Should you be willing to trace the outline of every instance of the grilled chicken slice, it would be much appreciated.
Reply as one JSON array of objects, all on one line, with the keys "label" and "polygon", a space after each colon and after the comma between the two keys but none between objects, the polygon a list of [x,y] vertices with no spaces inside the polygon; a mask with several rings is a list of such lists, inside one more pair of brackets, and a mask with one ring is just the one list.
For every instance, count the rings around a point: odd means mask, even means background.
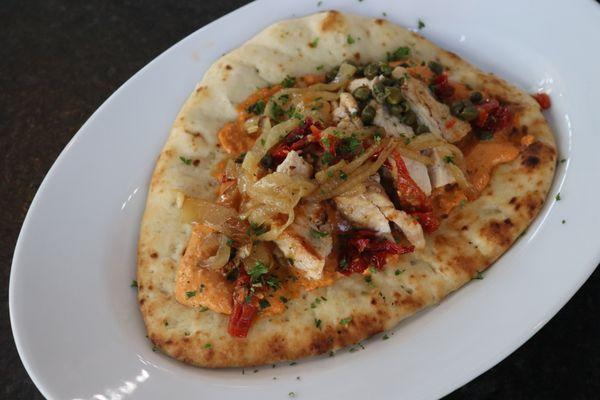
[{"label": "grilled chicken slice", "polygon": [[411,243],[417,248],[423,248],[425,244],[423,232],[420,224],[413,218],[403,211],[395,209],[393,204],[386,194],[384,189],[380,184],[376,175],[367,180],[365,193],[344,195],[335,197],[334,200],[339,211],[353,224],[363,228],[367,228],[389,237],[391,233],[389,222],[392,222],[397,225]]},{"label": "grilled chicken slice", "polygon": [[300,156],[296,151],[293,150],[288,153],[286,157],[281,164],[277,166],[276,171],[282,173],[292,176],[302,176],[308,178],[312,175],[313,167]]},{"label": "grilled chicken slice", "polygon": [[365,193],[359,194],[341,195],[334,198],[337,208],[342,214],[347,219],[354,225],[363,228],[371,229],[381,234],[390,234],[391,232],[388,220],[383,214],[368,198]]},{"label": "grilled chicken slice", "polygon": [[390,114],[387,109],[375,101],[372,101],[368,104],[376,109],[376,113],[373,122],[373,124],[380,127],[384,129],[388,135],[396,137],[401,137],[411,138],[414,136],[414,132],[411,127],[400,122],[398,118]]},{"label": "grilled chicken slice", "polygon": [[327,221],[327,213],[324,205],[317,202],[305,202],[299,204],[295,210],[295,217],[294,222],[274,241],[287,259],[292,260],[292,265],[303,273],[307,278],[315,280],[321,278],[326,258],[332,250],[331,226]]},{"label": "grilled chicken slice", "polygon": [[455,142],[461,139],[471,130],[471,126],[466,122],[459,119],[451,115],[449,108],[444,104],[437,101],[430,92],[428,87],[424,83],[417,79],[409,76],[407,70],[402,67],[396,67],[391,74],[396,78],[404,78],[404,82],[401,88],[402,93],[404,97],[408,102],[410,107],[416,114],[420,122],[428,127],[431,132],[441,137],[450,142]]},{"label": "grilled chicken slice", "polygon": [[427,196],[431,195],[432,188],[430,178],[428,172],[427,166],[420,162],[407,157],[402,156],[402,160],[403,160],[410,176],[423,192]]},{"label": "grilled chicken slice", "polygon": [[342,124],[351,123],[357,127],[362,127],[362,122],[358,116],[358,105],[356,101],[350,93],[344,92],[340,94],[339,105],[334,106],[332,114],[334,122],[338,122]]},{"label": "grilled chicken slice", "polygon": [[446,162],[442,156],[439,150],[435,149],[428,150],[433,161],[433,164],[428,167],[429,176],[431,180],[431,183],[434,188],[442,187],[448,184],[456,182],[453,174],[449,170]]},{"label": "grilled chicken slice", "polygon": [[367,199],[380,210],[387,220],[397,225],[409,241],[415,248],[420,249],[425,247],[425,241],[422,228],[418,221],[402,210],[397,210],[386,194],[384,189],[379,182],[371,179],[367,181],[366,194]]}]

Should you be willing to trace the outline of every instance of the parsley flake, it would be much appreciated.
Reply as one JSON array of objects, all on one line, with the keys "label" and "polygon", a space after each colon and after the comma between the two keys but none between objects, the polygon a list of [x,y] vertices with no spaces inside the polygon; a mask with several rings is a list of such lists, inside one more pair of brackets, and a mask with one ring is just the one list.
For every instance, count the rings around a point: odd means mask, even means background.
[{"label": "parsley flake", "polygon": [[197,292],[195,291],[186,291],[186,298],[188,299],[192,297],[196,296]]},{"label": "parsley flake", "polygon": [[420,30],[424,28],[426,26],[423,20],[419,18],[418,21],[418,29]]},{"label": "parsley flake", "polygon": [[258,224],[250,222],[250,226],[247,231],[247,234],[250,235],[259,236],[265,233],[269,230],[264,224]]},{"label": "parsley flake", "polygon": [[247,108],[247,112],[257,115],[259,115],[263,113],[265,108],[265,101],[261,99],[262,100],[259,100],[255,103]]},{"label": "parsley flake", "polygon": [[269,301],[265,299],[260,299],[259,301],[259,305],[261,309],[264,309],[270,307],[270,305],[271,305]]},{"label": "parsley flake", "polygon": [[560,192],[556,194],[555,199],[556,201],[560,201],[561,199],[561,197]]},{"label": "parsley flake", "polygon": [[348,176],[347,175],[344,171],[339,171],[339,178],[342,180],[347,180]]},{"label": "parsley flake", "polygon": [[408,58],[410,54],[410,48],[408,47],[399,47],[391,53],[388,53],[387,56],[388,61],[399,61],[404,60]]},{"label": "parsley flake", "polygon": [[320,37],[316,37],[314,40],[309,43],[309,47],[314,48],[316,48],[318,46],[319,38]]},{"label": "parsley flake", "polygon": [[484,279],[483,273],[481,271],[477,271],[476,275],[472,278],[475,279],[480,280]]},{"label": "parsley flake", "polygon": [[352,321],[352,317],[350,316],[351,317],[344,318],[340,320],[340,324],[343,325],[347,325]]},{"label": "parsley flake", "polygon": [[322,321],[320,319],[316,319],[315,317],[315,325],[318,329],[322,329],[321,328]]},{"label": "parsley flake", "polygon": [[132,280],[130,286],[132,288],[138,288],[138,282],[136,280]]},{"label": "parsley flake", "polygon": [[321,238],[328,236],[330,234],[327,232],[322,232],[318,230],[312,229],[311,228],[310,233],[311,237],[318,239]]},{"label": "parsley flake", "polygon": [[191,158],[186,158],[182,156],[180,156],[179,159],[186,165],[191,165],[192,161]]},{"label": "parsley flake", "polygon": [[454,157],[452,156],[446,155],[448,156],[444,156],[444,158],[443,158],[446,163],[450,164],[454,164]]},{"label": "parsley flake", "polygon": [[317,66],[316,69],[318,71],[319,71],[323,70],[324,66],[322,63],[321,65]]},{"label": "parsley flake", "polygon": [[347,43],[350,44],[350,45],[355,43],[355,39],[354,39],[351,34],[347,35]]},{"label": "parsley flake", "polygon": [[256,261],[255,265],[248,270],[247,272],[251,279],[253,283],[255,283],[259,281],[263,275],[267,273],[268,271],[268,267],[263,263],[259,261]]},{"label": "parsley flake", "polygon": [[285,304],[289,301],[288,300],[287,298],[283,296],[279,296],[279,300],[284,304]]},{"label": "parsley flake", "polygon": [[323,164],[330,164],[333,160],[334,159],[333,155],[329,152],[325,152],[322,157],[321,160]]},{"label": "parsley flake", "polygon": [[212,344],[211,343],[207,343],[205,344],[204,344],[203,348],[208,349],[212,348]]},{"label": "parsley flake", "polygon": [[281,83],[282,86],[286,88],[289,88],[295,85],[296,83],[296,78],[288,75],[288,76],[285,77]]},{"label": "parsley flake", "polygon": [[384,334],[382,338],[382,340],[388,340],[389,338],[390,337],[386,334]]},{"label": "parsley flake", "polygon": [[398,276],[404,272],[406,271],[404,270],[396,269],[394,274],[397,276]]}]

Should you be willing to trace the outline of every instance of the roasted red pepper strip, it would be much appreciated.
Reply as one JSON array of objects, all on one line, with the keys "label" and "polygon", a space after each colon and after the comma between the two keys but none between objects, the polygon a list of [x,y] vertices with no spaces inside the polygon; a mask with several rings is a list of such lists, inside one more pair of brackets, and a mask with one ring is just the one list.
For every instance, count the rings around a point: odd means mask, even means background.
[{"label": "roasted red pepper strip", "polygon": [[538,93],[531,96],[538,102],[538,103],[543,110],[549,109],[551,106],[551,101],[549,95],[545,93]]},{"label": "roasted red pepper strip", "polygon": [[346,240],[343,246],[345,256],[341,259],[339,268],[340,272],[346,275],[353,273],[363,273],[370,265],[380,270],[384,266],[388,256],[394,254],[402,254],[409,253],[414,251],[414,246],[401,246],[397,244],[379,237],[375,231],[367,230],[357,230],[348,233],[349,237]]},{"label": "roasted red pepper strip", "polygon": [[233,298],[233,310],[229,320],[228,331],[230,335],[241,338],[245,338],[253,321],[258,309],[255,304],[256,302],[256,297],[250,293],[249,287],[250,283],[250,277],[243,268],[240,268],[238,277],[234,285]]},{"label": "roasted red pepper strip", "polygon": [[489,99],[477,106],[477,109],[479,114],[477,119],[474,123],[475,126],[482,129],[482,130],[494,132],[507,126],[512,122],[512,114],[510,110],[507,106],[503,106],[495,99]]},{"label": "roasted red pepper strip", "polygon": [[439,220],[432,211],[420,212],[412,212],[411,215],[416,218],[422,227],[425,233],[431,233],[438,229],[440,224]]},{"label": "roasted red pepper strip", "polygon": [[431,202],[411,177],[404,162],[399,153],[393,150],[392,155],[395,162],[397,171],[396,190],[402,205],[410,209],[425,211],[431,210]]}]

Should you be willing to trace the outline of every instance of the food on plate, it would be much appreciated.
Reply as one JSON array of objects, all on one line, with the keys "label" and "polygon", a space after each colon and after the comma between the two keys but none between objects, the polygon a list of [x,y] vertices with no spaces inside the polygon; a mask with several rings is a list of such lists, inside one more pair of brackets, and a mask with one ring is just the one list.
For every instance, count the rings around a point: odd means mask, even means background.
[{"label": "food on plate", "polygon": [[452,53],[444,51],[421,36],[381,19],[370,19],[331,11],[274,24],[238,49],[222,57],[208,71],[180,111],[154,171],[142,223],[138,254],[138,298],[150,340],[163,352],[190,364],[212,367],[256,365],[326,353],[388,329],[415,312],[438,301],[487,269],[520,235],[542,207],[554,173],[556,152],[553,136],[540,110],[551,106],[547,95],[532,97],[492,74],[485,74]]}]

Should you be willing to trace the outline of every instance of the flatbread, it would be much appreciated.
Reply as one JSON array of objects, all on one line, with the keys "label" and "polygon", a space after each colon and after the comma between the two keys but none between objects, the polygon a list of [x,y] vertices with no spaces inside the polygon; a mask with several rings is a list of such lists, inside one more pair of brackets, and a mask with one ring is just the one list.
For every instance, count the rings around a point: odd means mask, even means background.
[{"label": "flatbread", "polygon": [[[555,171],[556,153],[554,138],[536,102],[531,96],[493,75],[483,73],[454,54],[441,49],[418,34],[386,21],[328,11],[274,24],[237,49],[225,55],[212,66],[181,109],[158,161],[151,182],[139,241],[137,274],[139,303],[150,341],[163,352],[186,363],[209,367],[226,367],[256,365],[296,359],[323,353],[355,343],[377,333],[393,328],[399,321],[423,308],[436,303],[486,269],[511,246],[538,213],[544,202]],[[416,60],[437,60],[447,68],[450,79],[490,93],[523,108],[519,123],[538,140],[512,162],[497,167],[488,186],[479,199],[454,210],[435,233],[426,236],[426,248],[404,256],[373,276],[373,285],[367,285],[360,274],[340,279],[331,286],[308,292],[288,303],[288,308],[283,314],[257,319],[245,340],[227,334],[228,316],[179,305],[174,296],[176,270],[191,231],[190,225],[181,223],[181,203],[183,194],[213,200],[217,182],[210,172],[226,155],[218,146],[216,133],[225,123],[236,118],[236,106],[258,88],[281,82],[287,75],[300,76],[312,73],[323,64],[325,71],[351,58],[362,63],[379,60],[399,46],[409,46]],[[314,309],[310,306],[318,297],[326,297]],[[356,39],[351,45],[347,40],[348,34]],[[192,160],[189,164],[181,161],[180,157]],[[318,46],[309,44],[317,38]],[[314,323],[321,319],[320,328]]]}]

